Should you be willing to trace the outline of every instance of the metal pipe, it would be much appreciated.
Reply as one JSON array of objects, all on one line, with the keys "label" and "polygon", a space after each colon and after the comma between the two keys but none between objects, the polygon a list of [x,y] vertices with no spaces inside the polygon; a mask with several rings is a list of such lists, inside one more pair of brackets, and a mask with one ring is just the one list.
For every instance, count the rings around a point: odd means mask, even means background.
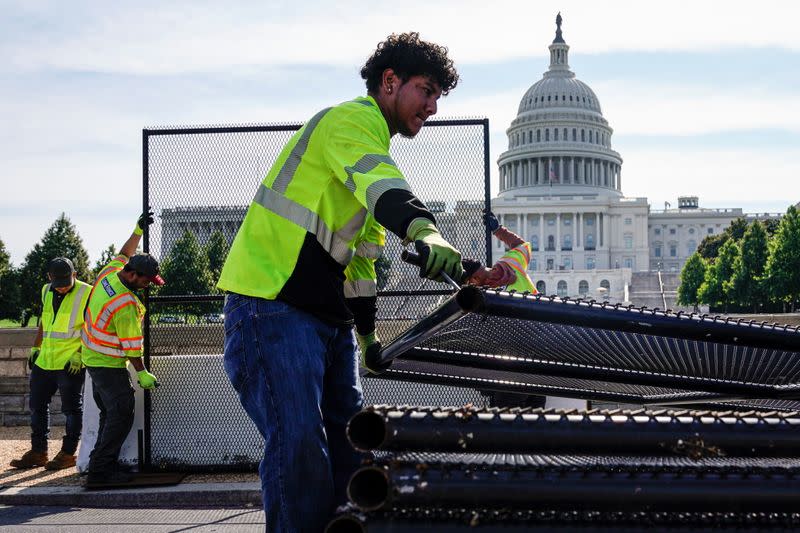
[{"label": "metal pipe", "polygon": [[756,511],[782,511],[795,509],[800,495],[800,481],[792,475],[774,475],[756,471],[748,475],[716,475],[664,473],[654,470],[639,473],[619,472],[610,467],[603,471],[556,472],[537,469],[522,470],[464,469],[418,464],[395,464],[391,468],[365,467],[356,472],[351,479],[348,494],[354,504],[364,511],[372,511],[390,506],[439,505],[467,505],[524,507],[533,508],[615,510],[637,510],[726,511],[731,512]]},{"label": "metal pipe", "polygon": [[692,458],[738,456],[763,457],[795,457],[800,446],[800,434],[797,430],[800,417],[793,414],[724,413],[720,416],[701,412],[659,412],[637,411],[627,415],[618,411],[566,412],[536,409],[511,414],[491,409],[425,409],[384,407],[367,409],[353,416],[347,425],[347,437],[358,451],[387,450],[544,454],[643,455],[675,454]]}]

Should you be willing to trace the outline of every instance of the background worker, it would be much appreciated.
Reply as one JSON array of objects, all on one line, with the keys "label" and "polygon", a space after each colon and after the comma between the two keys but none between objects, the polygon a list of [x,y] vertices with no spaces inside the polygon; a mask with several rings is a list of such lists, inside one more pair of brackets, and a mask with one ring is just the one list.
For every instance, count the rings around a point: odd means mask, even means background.
[{"label": "background worker", "polygon": [[463,272],[459,252],[439,235],[433,215],[413,193],[389,153],[390,138],[397,133],[412,138],[437,110],[437,99],[455,87],[459,78],[445,48],[420,40],[417,33],[393,35],[379,45],[360,72],[367,85],[367,95],[318,112],[290,139],[258,189],[228,254],[218,286],[227,292],[225,307],[225,368],[244,408],[266,441],[260,471],[266,522],[268,531],[322,531],[336,505],[344,503],[346,483],[361,459],[346,442],[345,429],[348,419],[362,407],[363,397],[358,375],[351,315],[343,294],[344,271],[353,256],[369,214],[385,229],[416,243],[424,259],[420,275],[439,279],[441,271],[459,279]]},{"label": "background worker", "polygon": [[101,270],[92,290],[87,306],[84,326],[81,338],[83,345],[83,363],[88,369],[92,381],[93,397],[100,411],[97,441],[90,455],[87,485],[119,484],[132,480],[131,474],[120,471],[117,463],[120,450],[133,424],[134,418],[135,398],[127,367],[128,361],[136,369],[139,386],[147,390],[155,387],[156,379],[145,367],[142,358],[143,336],[141,324],[146,309],[135,293],[151,284],[163,285],[164,281],[159,274],[158,262],[148,254],[134,255],[145,226],[153,223],[153,213],[141,214],[133,233],[120,250],[120,254]]},{"label": "background worker", "polygon": [[[10,466],[17,468],[28,468],[42,466],[49,470],[57,470],[75,466],[76,460],[75,456],[82,428],[82,402],[85,371],[82,367],[80,334],[84,321],[84,312],[91,289],[90,285],[76,279],[77,274],[71,259],[58,257],[50,261],[48,268],[49,283],[42,286],[42,314],[36,338],[30,352],[28,363],[30,370],[31,448],[22,457],[11,461]],[[50,402],[57,389],[60,393],[63,413],[66,419],[66,430],[61,449],[53,459],[48,462],[48,440],[50,429]]]},{"label": "background worker", "polygon": [[534,284],[528,275],[527,270],[531,255],[531,248],[530,243],[500,224],[495,215],[491,211],[484,213],[484,223],[493,235],[506,245],[508,249],[504,255],[490,268],[482,267],[479,262],[472,260],[464,260],[466,274],[468,275],[467,283],[472,285],[489,287],[493,288],[504,287],[506,291],[528,292],[532,294],[538,294]]}]

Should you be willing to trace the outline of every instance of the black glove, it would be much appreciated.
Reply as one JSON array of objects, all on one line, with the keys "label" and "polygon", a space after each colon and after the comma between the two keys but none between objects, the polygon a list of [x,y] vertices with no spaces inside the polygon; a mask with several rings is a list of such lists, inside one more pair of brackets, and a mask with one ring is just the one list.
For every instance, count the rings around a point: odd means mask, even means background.
[{"label": "black glove", "polygon": [[147,226],[153,224],[154,220],[154,213],[152,210],[148,210],[148,211],[141,214],[137,221],[137,227],[143,230]]},{"label": "black glove", "polygon": [[483,217],[484,223],[491,233],[497,230],[500,226],[499,222],[495,215],[490,211],[484,209],[484,213]]},{"label": "black glove", "polygon": [[363,356],[363,365],[371,374],[379,374],[388,369],[391,365],[391,361],[380,364],[377,362],[379,358],[382,347],[380,340],[371,344],[367,347],[366,352]]}]

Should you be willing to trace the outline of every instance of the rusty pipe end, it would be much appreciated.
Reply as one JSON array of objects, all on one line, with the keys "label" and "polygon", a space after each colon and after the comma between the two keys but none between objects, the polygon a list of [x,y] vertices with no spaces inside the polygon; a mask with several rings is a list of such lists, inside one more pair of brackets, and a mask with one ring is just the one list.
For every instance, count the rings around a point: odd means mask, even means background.
[{"label": "rusty pipe end", "polygon": [[376,466],[369,466],[361,468],[354,473],[349,481],[347,491],[349,500],[363,511],[369,511],[378,510],[388,503],[390,496],[390,484],[388,476],[384,469]]},{"label": "rusty pipe end", "polygon": [[373,411],[362,411],[355,414],[350,420],[347,425],[346,430],[347,437],[353,447],[359,451],[364,452],[380,448],[386,440],[386,422],[383,416]]}]

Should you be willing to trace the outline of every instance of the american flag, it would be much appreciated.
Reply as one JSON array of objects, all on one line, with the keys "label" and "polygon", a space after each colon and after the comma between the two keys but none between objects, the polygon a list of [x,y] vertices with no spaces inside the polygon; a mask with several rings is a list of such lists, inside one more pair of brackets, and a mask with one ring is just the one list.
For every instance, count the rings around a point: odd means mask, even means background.
[{"label": "american flag", "polygon": [[555,172],[554,166],[552,161],[551,160],[549,167],[549,178],[551,186],[553,182],[558,182],[558,178]]}]

